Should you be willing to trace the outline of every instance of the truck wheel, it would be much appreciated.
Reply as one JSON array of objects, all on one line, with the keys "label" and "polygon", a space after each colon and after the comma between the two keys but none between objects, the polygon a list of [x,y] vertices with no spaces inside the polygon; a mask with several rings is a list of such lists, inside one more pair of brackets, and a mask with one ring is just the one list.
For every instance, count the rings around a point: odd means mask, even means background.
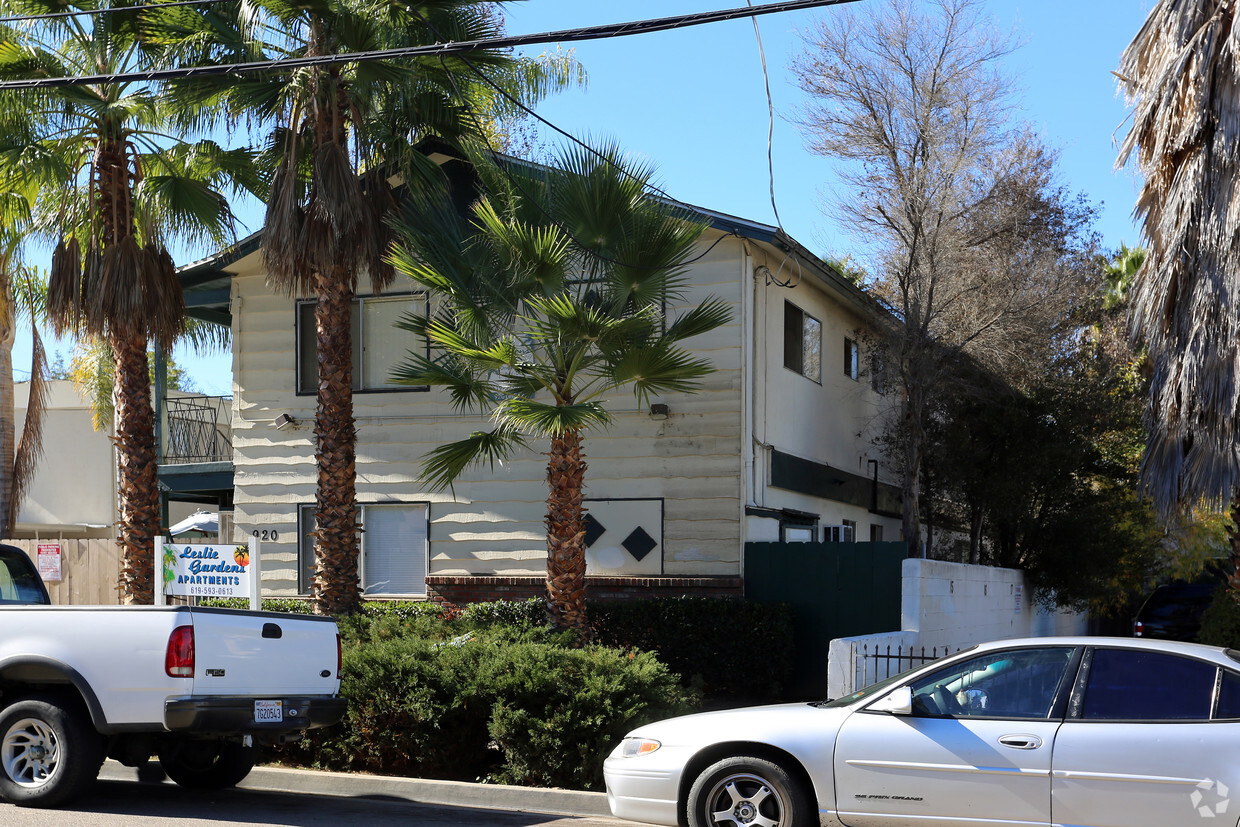
[{"label": "truck wheel", "polygon": [[51,807],[63,803],[80,792],[97,777],[103,758],[103,742],[79,710],[66,706],[59,699],[31,697],[14,702],[0,712],[0,796],[18,806]]},{"label": "truck wheel", "polygon": [[157,750],[160,764],[167,776],[182,787],[203,790],[220,789],[234,786],[249,774],[256,760],[256,750],[252,747],[244,747],[240,743],[220,740],[201,740],[181,738],[167,741]]}]

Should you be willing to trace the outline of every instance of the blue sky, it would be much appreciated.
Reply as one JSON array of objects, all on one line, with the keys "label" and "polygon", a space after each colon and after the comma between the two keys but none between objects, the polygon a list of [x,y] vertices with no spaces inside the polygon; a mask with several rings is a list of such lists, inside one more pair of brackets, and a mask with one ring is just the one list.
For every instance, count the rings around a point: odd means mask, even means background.
[{"label": "blue sky", "polygon": [[[767,157],[768,108],[757,41],[750,20],[739,20],[665,32],[572,45],[590,77],[588,87],[549,99],[538,107],[539,114],[575,136],[595,140],[610,139],[656,166],[661,187],[675,199],[774,225]],[[1122,51],[1140,27],[1155,0],[984,0],[983,8],[1002,30],[1013,30],[1023,45],[1007,61],[1020,89],[1020,113],[1050,145],[1061,150],[1060,181],[1074,192],[1084,192],[1101,210],[1097,227],[1107,248],[1140,241],[1130,215],[1139,182],[1134,172],[1114,170],[1116,139],[1127,115],[1113,75]],[[821,210],[822,194],[833,182],[831,161],[808,153],[794,118],[805,101],[788,66],[804,47],[800,35],[833,8],[762,16],[758,20],[776,113],[773,141],[775,199],[784,229],[817,254],[848,255],[851,242]],[[534,33],[740,6],[744,0],[626,0],[622,4],[575,0],[526,0],[506,6],[507,30],[512,34]],[[204,393],[231,393],[231,355],[199,358],[181,351],[174,355]],[[15,346],[14,365],[19,379],[29,364],[29,338]],[[857,13],[884,0],[861,0],[848,6]]]}]

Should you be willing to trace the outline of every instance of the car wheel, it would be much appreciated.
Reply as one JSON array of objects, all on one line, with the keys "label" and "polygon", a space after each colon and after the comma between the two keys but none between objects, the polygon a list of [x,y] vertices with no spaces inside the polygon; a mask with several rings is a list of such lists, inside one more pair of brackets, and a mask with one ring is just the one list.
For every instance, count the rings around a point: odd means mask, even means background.
[{"label": "car wheel", "polygon": [[202,790],[221,789],[234,786],[246,777],[253,768],[256,758],[256,750],[231,741],[179,738],[164,741],[158,749],[159,762],[167,776],[182,787]]},{"label": "car wheel", "polygon": [[34,697],[16,701],[0,711],[0,796],[17,806],[52,807],[63,803],[79,793],[96,778],[103,759],[103,743],[83,713],[54,699]]},{"label": "car wheel", "polygon": [[803,784],[776,763],[758,757],[738,756],[720,761],[704,770],[693,783],[688,800],[688,827],[751,827],[810,827],[817,824],[813,797]]}]

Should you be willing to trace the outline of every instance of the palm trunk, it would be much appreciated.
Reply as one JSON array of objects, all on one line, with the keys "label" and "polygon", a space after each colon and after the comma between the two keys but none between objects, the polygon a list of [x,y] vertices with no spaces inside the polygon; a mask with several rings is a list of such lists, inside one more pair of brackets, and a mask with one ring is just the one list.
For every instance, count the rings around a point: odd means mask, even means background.
[{"label": "palm trunk", "polygon": [[316,570],[313,587],[314,606],[317,613],[338,616],[359,612],[362,602],[358,574],[359,549],[356,492],[356,435],[352,402],[351,294],[346,272],[330,272],[316,277],[316,322],[318,370],[318,390],[315,429],[318,472],[315,515],[317,523],[315,548]]},{"label": "palm trunk", "polygon": [[[14,312],[10,278],[5,272],[0,294],[0,300],[3,304],[0,308],[0,463],[5,479],[0,481],[0,532],[4,538],[12,537],[16,516],[17,504],[14,500],[11,482],[15,474],[15,457],[16,431],[14,389],[12,373],[12,349],[15,335]],[[32,374],[31,389],[32,393],[34,378]]]},{"label": "palm trunk", "polygon": [[589,635],[585,601],[586,560],[583,540],[585,533],[583,522],[585,514],[583,505],[584,477],[587,466],[581,450],[581,434],[577,431],[571,431],[552,438],[548,466],[548,503],[547,516],[548,572],[547,577],[548,609],[553,625],[559,628],[576,630],[580,639],[585,640]]},{"label": "palm trunk", "polygon": [[122,559],[119,586],[125,604],[152,604],[153,600],[154,537],[158,531],[160,521],[157,470],[158,458],[155,443],[145,337],[112,335],[110,342],[114,353],[114,402],[116,421],[115,443],[117,452],[119,501],[118,543],[121,547]]}]

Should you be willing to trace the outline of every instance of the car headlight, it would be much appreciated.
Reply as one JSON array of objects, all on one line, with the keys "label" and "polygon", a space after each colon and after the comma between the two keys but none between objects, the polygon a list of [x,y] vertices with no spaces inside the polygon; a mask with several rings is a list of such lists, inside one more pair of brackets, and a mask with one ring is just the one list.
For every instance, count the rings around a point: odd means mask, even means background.
[{"label": "car headlight", "polygon": [[659,741],[647,738],[631,737],[626,737],[621,743],[617,752],[618,757],[627,758],[636,757],[648,754],[657,750],[662,746]]}]

